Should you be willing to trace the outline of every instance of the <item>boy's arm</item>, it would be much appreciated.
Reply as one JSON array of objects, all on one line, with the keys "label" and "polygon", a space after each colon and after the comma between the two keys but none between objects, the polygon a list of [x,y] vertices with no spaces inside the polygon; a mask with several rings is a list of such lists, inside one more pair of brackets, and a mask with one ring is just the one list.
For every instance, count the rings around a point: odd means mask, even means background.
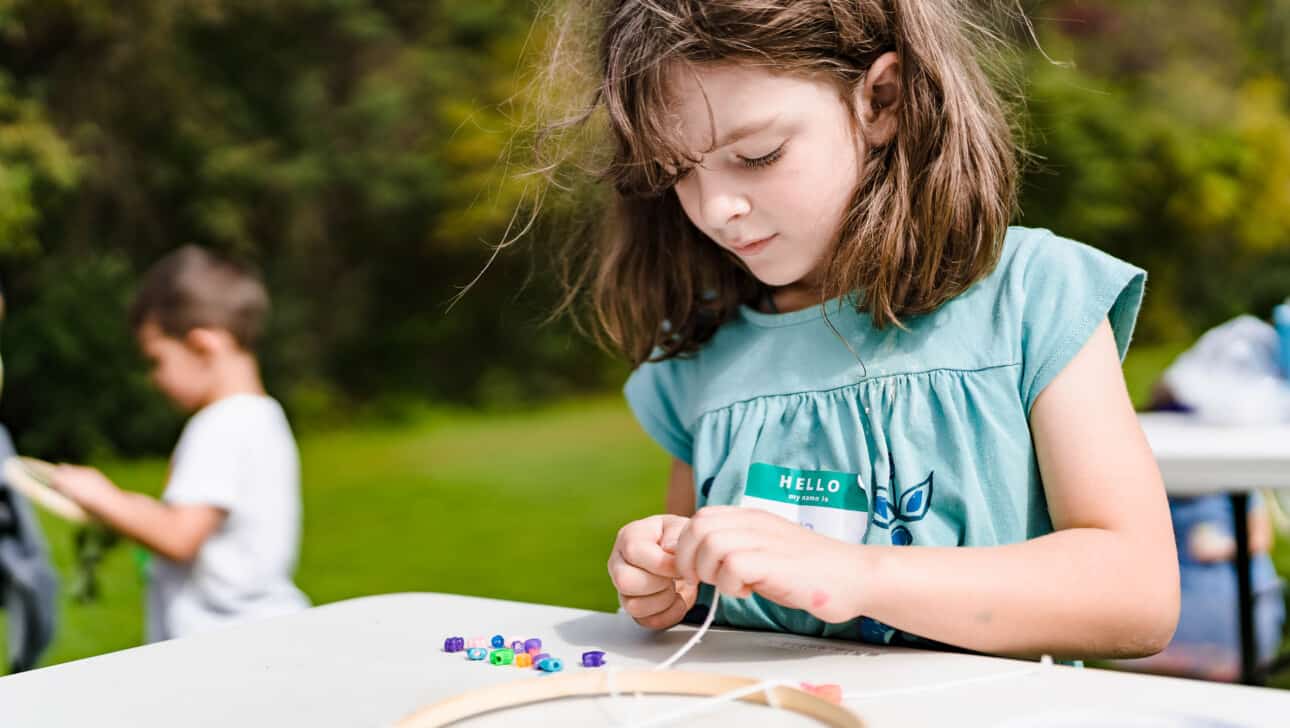
[{"label": "boy's arm", "polygon": [[53,485],[110,527],[169,560],[183,563],[193,560],[204,542],[220,527],[226,515],[225,511],[214,506],[169,504],[142,494],[125,491],[115,486],[99,471],[93,468],[63,465],[54,472]]}]

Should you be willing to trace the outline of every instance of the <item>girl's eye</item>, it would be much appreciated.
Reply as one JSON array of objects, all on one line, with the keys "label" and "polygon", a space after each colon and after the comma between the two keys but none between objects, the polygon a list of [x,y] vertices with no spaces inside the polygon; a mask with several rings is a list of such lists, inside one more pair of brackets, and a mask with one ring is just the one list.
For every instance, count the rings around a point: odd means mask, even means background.
[{"label": "girl's eye", "polygon": [[765,167],[775,163],[782,157],[785,144],[781,144],[780,146],[768,154],[755,158],[738,157],[744,167],[752,169]]}]

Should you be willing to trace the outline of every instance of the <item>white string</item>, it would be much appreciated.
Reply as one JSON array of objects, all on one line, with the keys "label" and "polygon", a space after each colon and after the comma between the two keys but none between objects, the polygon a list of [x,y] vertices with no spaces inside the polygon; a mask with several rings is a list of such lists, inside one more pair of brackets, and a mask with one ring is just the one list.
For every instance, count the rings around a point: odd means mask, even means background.
[{"label": "white string", "polygon": [[708,613],[703,623],[686,644],[664,661],[653,668],[654,671],[666,670],[670,668],[699,642],[709,629],[714,619],[719,601],[719,592],[714,589],[712,603]]},{"label": "white string", "polygon": [[767,680],[761,682],[717,695],[706,699],[695,705],[680,709],[637,723],[630,724],[629,728],[652,728],[709,711],[723,704],[735,701],[759,692],[766,692],[767,703],[778,703],[778,699],[774,695],[774,689],[782,687],[797,688],[795,684],[779,680]]},{"label": "white string", "polygon": [[608,671],[606,677],[607,687],[610,697],[614,699],[619,698],[619,692],[616,683],[616,677],[617,669],[611,666]]}]

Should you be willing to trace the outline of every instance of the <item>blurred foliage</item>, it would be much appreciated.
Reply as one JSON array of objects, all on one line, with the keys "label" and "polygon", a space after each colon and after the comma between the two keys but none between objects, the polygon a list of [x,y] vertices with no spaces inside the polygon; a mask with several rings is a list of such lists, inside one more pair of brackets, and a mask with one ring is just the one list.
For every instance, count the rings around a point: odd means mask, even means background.
[{"label": "blurred foliage", "polygon": [[10,314],[3,342],[10,367],[2,414],[28,453],[64,457],[166,450],[173,443],[175,418],[146,386],[123,320],[133,283],[148,264],[178,244],[196,242],[259,263],[275,296],[275,313],[263,356],[269,387],[305,418],[336,416],[360,406],[395,415],[401,401],[450,400],[513,406],[604,384],[605,359],[564,326],[538,326],[552,304],[552,285],[529,279],[530,261],[520,254],[502,255],[464,303],[445,316],[448,300],[481,269],[520,202],[525,182],[508,179],[500,165],[514,132],[508,102],[518,89],[516,69],[530,31],[531,8],[503,0],[372,2],[361,0],[152,0],[119,6],[73,0],[0,1],[0,250]]},{"label": "blurred foliage", "polygon": [[1290,3],[1285,0],[1242,0],[1220,4],[1194,0],[1167,2],[1079,2],[1029,3],[1039,24],[1041,46],[1055,63],[1034,52],[1025,57],[1030,149],[1038,158],[1023,187],[1023,222],[1091,243],[1148,269],[1150,280],[1138,336],[1152,342],[1188,339],[1212,325],[1244,312],[1267,317],[1273,304],[1290,295]]},{"label": "blurred foliage", "polygon": [[[562,323],[539,326],[556,294],[541,265],[560,223],[539,220],[542,233],[500,256],[468,296],[448,312],[448,300],[480,271],[530,189],[508,171],[507,154],[522,104],[521,73],[542,36],[532,31],[533,3],[502,0],[147,0],[125,4],[62,0],[0,0],[0,262],[11,315],[2,339],[10,375],[0,413],[27,453],[62,458],[164,451],[172,444],[178,419],[148,387],[123,320],[133,282],[148,264],[176,245],[194,241],[259,263],[275,296],[275,314],[263,354],[268,384],[297,417],[314,420],[366,411],[405,418],[429,400],[514,407],[616,381],[622,371]],[[1022,221],[1091,243],[1149,269],[1151,276],[1139,340],[1176,343],[1238,312],[1264,313],[1290,289],[1290,0],[1171,3],[1047,0],[1025,2],[1044,52],[1031,47],[1019,60],[1034,162],[1024,182]]]}]

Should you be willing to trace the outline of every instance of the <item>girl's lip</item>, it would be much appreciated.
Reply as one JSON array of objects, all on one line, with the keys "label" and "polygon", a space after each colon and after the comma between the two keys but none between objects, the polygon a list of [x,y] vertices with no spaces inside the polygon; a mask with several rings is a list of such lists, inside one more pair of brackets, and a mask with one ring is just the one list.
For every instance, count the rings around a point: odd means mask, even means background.
[{"label": "girl's lip", "polygon": [[764,238],[747,243],[743,245],[731,246],[734,253],[741,255],[750,255],[755,254],[765,248],[778,234],[773,234]]}]

